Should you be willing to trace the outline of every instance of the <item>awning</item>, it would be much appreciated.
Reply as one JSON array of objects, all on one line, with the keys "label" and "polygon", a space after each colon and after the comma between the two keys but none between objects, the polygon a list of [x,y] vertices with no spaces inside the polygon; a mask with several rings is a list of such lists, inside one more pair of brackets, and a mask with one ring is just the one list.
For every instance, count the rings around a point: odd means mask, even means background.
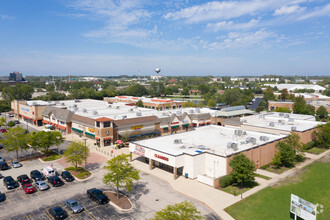
[{"label": "awning", "polygon": [[182,124],[182,126],[189,126],[191,124],[188,123],[186,124]]},{"label": "awning", "polygon": [[109,137],[105,137],[107,138],[104,138],[104,140],[111,140],[113,138]]},{"label": "awning", "polygon": [[99,137],[95,137],[96,140],[100,140],[100,138]]},{"label": "awning", "polygon": [[46,124],[50,124],[50,122],[46,120],[42,120],[42,122]]},{"label": "awning", "polygon": [[165,127],[161,129],[168,130],[168,127]]},{"label": "awning", "polygon": [[178,125],[174,125],[176,126],[171,126],[171,128],[178,128],[180,126]]},{"label": "awning", "polygon": [[75,128],[72,127],[72,130],[82,133],[83,133],[83,131],[79,129]]},{"label": "awning", "polygon": [[57,125],[57,129],[58,128],[62,130],[66,130],[66,127],[59,125]]},{"label": "awning", "polygon": [[89,133],[90,132],[85,132],[85,134],[90,136],[95,137],[95,134]]},{"label": "awning", "polygon": [[51,128],[53,126],[48,124],[44,126],[47,128]]},{"label": "awning", "polygon": [[22,117],[28,119],[32,120],[33,119],[26,116],[22,115],[21,114]]}]

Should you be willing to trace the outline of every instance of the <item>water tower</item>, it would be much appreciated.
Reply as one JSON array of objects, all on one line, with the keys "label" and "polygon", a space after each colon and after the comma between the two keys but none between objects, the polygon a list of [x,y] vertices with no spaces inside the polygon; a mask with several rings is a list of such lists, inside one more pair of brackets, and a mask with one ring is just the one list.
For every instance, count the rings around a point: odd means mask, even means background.
[{"label": "water tower", "polygon": [[155,71],[157,75],[156,81],[159,82],[160,73],[161,69],[160,68],[156,68]]}]

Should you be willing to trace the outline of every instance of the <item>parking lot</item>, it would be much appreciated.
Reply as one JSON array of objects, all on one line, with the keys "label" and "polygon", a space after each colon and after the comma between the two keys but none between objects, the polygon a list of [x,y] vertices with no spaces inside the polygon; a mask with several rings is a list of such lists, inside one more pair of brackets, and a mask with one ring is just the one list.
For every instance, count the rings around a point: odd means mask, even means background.
[{"label": "parking lot", "polygon": [[[174,191],[167,183],[155,177],[141,172],[141,180],[137,183],[132,191],[127,194],[135,206],[132,211],[127,213],[122,213],[109,204],[103,205],[99,205],[87,197],[86,190],[92,188],[98,188],[104,190],[113,190],[113,188],[107,187],[102,181],[104,170],[101,168],[106,164],[101,164],[98,168],[93,171],[93,175],[90,179],[83,181],[65,182],[64,186],[56,187],[51,186],[49,190],[36,192],[31,194],[26,194],[21,187],[11,190],[7,190],[3,184],[2,179],[0,185],[0,191],[6,194],[6,200],[0,203],[0,219],[53,219],[49,213],[48,210],[57,206],[63,207],[69,215],[67,219],[149,219],[153,217],[156,211],[160,210],[168,205],[186,200],[194,202],[200,212],[209,219],[220,219],[206,206],[199,202]],[[31,171],[35,169],[39,170],[47,165],[37,160],[23,162],[23,167],[19,168],[13,168],[1,172],[3,176],[11,176],[16,180],[19,175],[25,174],[29,175]],[[73,198],[75,199],[86,209],[81,213],[73,214],[64,206],[64,200]],[[53,166],[59,170],[63,168],[54,161]]]}]

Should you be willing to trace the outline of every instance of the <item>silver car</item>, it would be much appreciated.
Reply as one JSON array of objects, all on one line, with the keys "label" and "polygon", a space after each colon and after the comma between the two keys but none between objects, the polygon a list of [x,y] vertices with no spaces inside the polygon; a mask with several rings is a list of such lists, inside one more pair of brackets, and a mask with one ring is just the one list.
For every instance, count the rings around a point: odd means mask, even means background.
[{"label": "silver car", "polygon": [[34,184],[37,189],[41,191],[46,190],[50,188],[48,184],[41,180],[42,181],[36,181],[35,184]]},{"label": "silver car", "polygon": [[76,200],[72,199],[67,199],[69,200],[65,200],[65,204],[69,210],[70,209],[73,213],[78,213],[83,211],[84,209]]},{"label": "silver car", "polygon": [[22,167],[22,164],[18,161],[13,161],[9,164],[14,168],[17,168]]}]

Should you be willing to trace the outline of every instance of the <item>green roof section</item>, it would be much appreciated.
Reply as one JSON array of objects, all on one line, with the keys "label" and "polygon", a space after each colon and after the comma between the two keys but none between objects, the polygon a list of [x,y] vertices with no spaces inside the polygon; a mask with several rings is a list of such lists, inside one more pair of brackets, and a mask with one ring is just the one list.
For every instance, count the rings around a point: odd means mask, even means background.
[{"label": "green roof section", "polygon": [[223,109],[214,113],[214,116],[219,117],[232,117],[241,115],[254,114],[254,111],[247,109],[246,110],[244,106],[244,110],[243,108],[237,109],[237,110],[233,108],[233,110],[229,111],[228,112],[228,108],[224,110]]}]

